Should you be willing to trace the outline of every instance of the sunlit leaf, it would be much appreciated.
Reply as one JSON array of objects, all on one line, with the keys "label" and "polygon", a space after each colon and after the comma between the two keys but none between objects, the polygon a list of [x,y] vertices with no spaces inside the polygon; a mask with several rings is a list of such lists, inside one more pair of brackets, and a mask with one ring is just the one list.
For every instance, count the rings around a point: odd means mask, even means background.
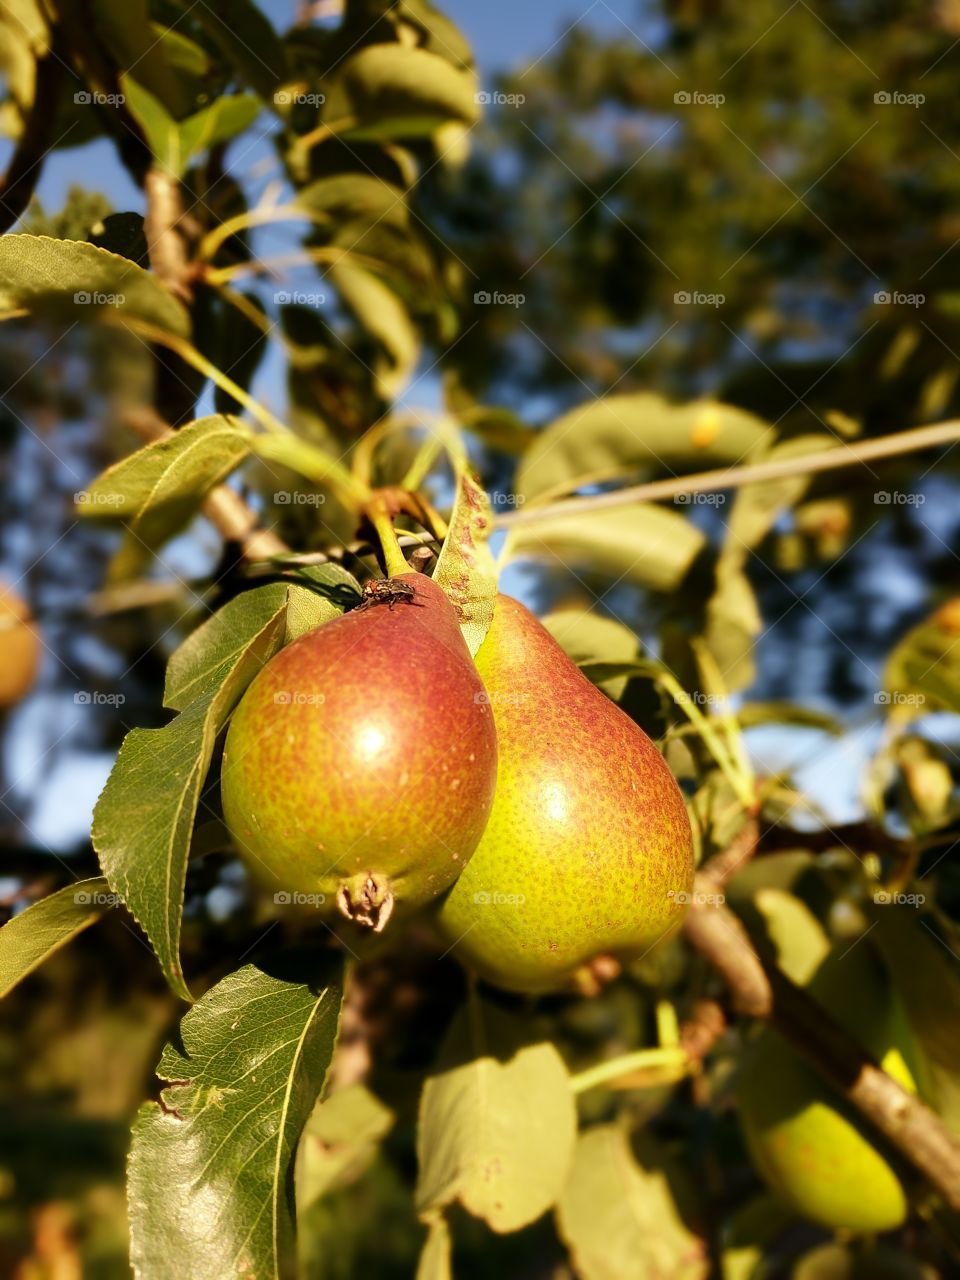
[{"label": "sunlit leaf", "polygon": [[96,922],[110,904],[109,888],[105,879],[99,877],[78,881],[40,900],[18,914],[0,928],[0,997],[4,996],[19,982],[80,932]]}]

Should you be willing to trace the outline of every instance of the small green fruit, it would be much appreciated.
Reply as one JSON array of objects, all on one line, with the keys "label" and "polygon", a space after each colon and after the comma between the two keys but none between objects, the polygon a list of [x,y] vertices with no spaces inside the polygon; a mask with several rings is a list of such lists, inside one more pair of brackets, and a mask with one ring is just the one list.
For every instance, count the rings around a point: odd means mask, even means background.
[{"label": "small green fruit", "polygon": [[[774,1192],[799,1213],[826,1228],[880,1233],[902,1226],[909,1210],[906,1195],[896,1174],[851,1109],[772,1029],[763,1031],[744,1059],[737,1088],[741,1122],[754,1163]],[[882,967],[866,943],[852,946],[846,941],[825,959],[808,985],[811,993],[903,1087],[915,1092],[915,1082],[904,1055],[909,1052],[909,1032]]]},{"label": "small green fruit", "polygon": [[492,802],[496,776],[496,739],[492,714],[451,604],[437,584],[413,572],[391,580],[391,593],[312,631],[280,651],[251,684],[233,716],[225,746],[221,784],[224,817],[251,874],[294,903],[304,894],[310,903],[381,931],[395,905],[412,908],[442,892],[459,874],[480,839]]},{"label": "small green fruit", "polygon": [[512,990],[533,992],[567,987],[580,967],[598,955],[640,955],[674,930],[682,919],[693,878],[692,838],[683,798],[661,755],[647,736],[583,676],[536,618],[516,600],[499,596],[492,625],[476,659],[494,715],[498,734],[499,773],[496,797],[487,827],[472,860],[441,906],[440,927],[461,960],[491,982]]}]

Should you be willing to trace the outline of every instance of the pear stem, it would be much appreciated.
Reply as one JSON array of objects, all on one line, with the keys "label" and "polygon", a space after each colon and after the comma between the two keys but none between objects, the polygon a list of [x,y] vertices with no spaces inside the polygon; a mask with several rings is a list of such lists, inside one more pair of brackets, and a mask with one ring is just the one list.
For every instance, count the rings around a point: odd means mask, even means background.
[{"label": "pear stem", "polygon": [[624,1076],[651,1069],[673,1068],[676,1072],[676,1079],[682,1079],[690,1070],[690,1058],[685,1049],[678,1047],[659,1047],[632,1052],[610,1059],[571,1077],[571,1088],[576,1095]]},{"label": "pear stem", "polygon": [[410,567],[404,556],[385,501],[380,498],[376,498],[365,506],[365,513],[381,545],[386,573],[389,578],[410,572]]}]

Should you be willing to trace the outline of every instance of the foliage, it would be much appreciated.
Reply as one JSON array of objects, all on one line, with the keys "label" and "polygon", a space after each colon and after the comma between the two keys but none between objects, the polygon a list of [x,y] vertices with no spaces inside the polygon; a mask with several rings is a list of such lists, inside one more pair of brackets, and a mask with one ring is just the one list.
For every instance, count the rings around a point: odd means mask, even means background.
[{"label": "foliage", "polygon": [[[419,557],[455,605],[471,654],[482,646],[500,587],[536,598],[550,631],[590,679],[657,740],[684,789],[701,866],[760,832],[724,891],[757,956],[803,985],[832,945],[870,947],[901,1001],[920,1095],[954,1135],[960,1123],[956,741],[960,620],[948,518],[923,519],[936,480],[953,497],[956,450],[914,456],[909,435],[886,462],[860,466],[856,449],[956,411],[956,147],[952,5],[655,5],[644,40],[607,39],[580,23],[508,79],[489,113],[466,38],[426,0],[347,0],[337,21],[305,17],[281,34],[256,3],[16,1],[0,12],[11,160],[1,193],[2,431],[13,529],[35,526],[30,581],[40,635],[58,672],[8,720],[13,736],[45,697],[90,716],[62,736],[114,761],[82,848],[46,850],[11,773],[4,900],[15,911],[0,931],[0,1272],[51,1275],[178,1277],[578,1275],[585,1278],[864,1274],[913,1250],[916,1274],[952,1274],[960,1254],[957,1213],[901,1159],[913,1213],[898,1241],[830,1241],[762,1194],[730,1105],[752,1027],[695,950],[678,936],[584,991],[528,1000],[477,986],[439,944],[428,913],[362,944],[246,883],[221,820],[217,773],[231,712],[262,666],[291,641],[363,603],[362,589],[400,552]],[[76,189],[53,216],[27,199],[50,153],[99,146],[143,195],[136,209],[112,210],[102,194]],[[805,761],[866,742],[856,820],[841,823],[807,789]],[[703,1005],[722,1003],[730,1024],[698,1055],[688,1039]],[[910,614],[877,606],[905,561],[912,567]],[[119,1192],[128,1155],[129,1231]]]}]

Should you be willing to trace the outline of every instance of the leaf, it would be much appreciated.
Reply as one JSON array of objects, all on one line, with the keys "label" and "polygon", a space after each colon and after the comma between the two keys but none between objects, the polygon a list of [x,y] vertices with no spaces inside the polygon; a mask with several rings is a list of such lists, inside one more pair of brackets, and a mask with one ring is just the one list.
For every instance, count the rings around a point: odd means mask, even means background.
[{"label": "leaf", "polygon": [[562,1193],[557,1211],[558,1232],[569,1248],[574,1269],[583,1280],[632,1280],[636,1277],[657,1276],[659,1280],[700,1280],[709,1274],[710,1266],[703,1240],[689,1229],[676,1202],[672,1184],[676,1178],[650,1138],[637,1139],[639,1163],[627,1134],[615,1124],[591,1128],[580,1136],[571,1173]]},{"label": "leaf", "polygon": [[517,525],[512,528],[503,552],[503,562],[527,557],[561,563],[576,571],[585,567],[618,580],[624,579],[658,591],[672,591],[677,588],[706,541],[703,533],[683,517],[673,511],[647,504],[638,504],[629,507],[571,512],[567,515],[545,516],[534,523]]},{"label": "leaf", "polygon": [[[745,485],[738,490],[727,521],[727,538],[723,552],[738,565],[745,561],[750,550],[756,548],[783,512],[800,501],[809,487],[812,478],[809,473]],[[762,450],[751,461],[785,461],[825,450],[840,443],[833,437],[822,433],[812,433],[782,441]]]},{"label": "leaf", "polygon": [[805,986],[830,950],[829,940],[822,926],[810,909],[801,899],[779,888],[766,887],[757,891],[753,898],[753,905],[763,919],[765,932],[772,946],[777,965],[795,983]]},{"label": "leaf", "polygon": [[300,1215],[330,1191],[359,1177],[375,1156],[377,1145],[393,1126],[395,1114],[363,1086],[358,1084],[339,1090],[316,1106],[305,1126],[298,1153],[297,1172],[297,1208]]},{"label": "leaf", "polygon": [[923,1057],[924,1069],[921,1090],[952,1130],[960,1134],[960,957],[955,934],[947,932],[934,915],[922,914],[914,907],[882,903],[874,908],[870,936],[886,964]]},{"label": "leaf", "polygon": [[77,10],[86,9],[85,20],[90,25],[92,39],[106,48],[117,67],[124,72],[136,68],[138,81],[174,116],[178,117],[186,113],[193,104],[193,92],[187,79],[180,76],[166,54],[163,36],[151,29],[148,0],[94,0],[88,4],[75,6]]},{"label": "leaf", "polygon": [[226,1277],[263,1280],[294,1277],[292,1164],[299,1133],[323,1086],[335,1047],[342,994],[341,962],[329,955],[307,961],[244,966],[218,983],[184,1017],[177,1038],[164,1049],[157,1075],[169,1082],[158,1102],[143,1105],[133,1128],[128,1180],[132,1261],[136,1274],[155,1280],[222,1280]]},{"label": "leaf", "polygon": [[343,301],[363,327],[383,350],[385,356],[373,362],[376,393],[386,400],[393,400],[400,394],[411,376],[419,356],[419,341],[407,309],[395,292],[369,271],[343,261],[332,264],[328,273]]},{"label": "leaf", "polygon": [[77,501],[80,515],[97,518],[123,518],[139,539],[153,548],[184,527],[196,512],[206,495],[238,467],[250,453],[251,432],[238,420],[220,414],[195,420],[163,439],[152,442],[103,472]]},{"label": "leaf", "polygon": [[497,1232],[511,1232],[536,1220],[556,1201],[571,1163],[576,1133],[576,1110],[566,1070],[554,1046],[546,1043],[524,1048],[505,1065],[487,1057],[427,1079],[421,1101],[417,1141],[419,1171],[416,1195],[417,1211],[422,1217],[457,1201]]},{"label": "leaf", "polygon": [[517,491],[528,499],[556,490],[569,492],[599,480],[626,477],[651,468],[696,470],[739,463],[755,452],[770,435],[773,428],[743,410],[714,401],[697,401],[677,407],[656,394],[638,393],[602,397],[571,410],[542,430],[523,458],[516,480]]},{"label": "leaf", "polygon": [[842,736],[846,731],[845,726],[834,716],[816,709],[785,701],[751,701],[744,704],[737,713],[741,727],[748,728],[772,723],[819,730],[835,736]]},{"label": "leaf", "polygon": [[98,877],[78,881],[38,901],[15,916],[0,928],[0,997],[4,996],[16,985],[80,932],[96,922],[109,904],[108,887],[105,879]]},{"label": "leaf", "polygon": [[[560,608],[540,618],[541,622],[577,666],[589,662],[630,662],[640,656],[640,642],[630,629],[619,622],[588,609]],[[622,697],[629,679],[624,674],[602,682],[598,686],[615,701]]]},{"label": "leaf", "polygon": [[443,1215],[436,1215],[429,1223],[428,1234],[419,1259],[415,1280],[452,1280],[452,1248],[449,1228]]},{"label": "leaf", "polygon": [[260,669],[283,644],[286,620],[287,588],[278,584],[247,592],[233,603],[229,623],[216,626],[181,658],[166,694],[185,709],[171,723],[160,729],[134,729],[125,738],[94,813],[92,839],[107,879],[146,932],[171,987],[184,999],[191,999],[179,962],[179,939],[187,859],[201,789],[211,760],[215,740],[237,700]]},{"label": "leaf", "polygon": [[909,631],[895,647],[889,656],[884,677],[884,690],[877,700],[889,711],[905,715],[942,710],[960,712],[960,646],[957,642],[960,635],[960,598],[954,598],[942,606],[931,616]]},{"label": "leaf", "polygon": [[224,95],[217,98],[211,105],[181,121],[174,118],[161,101],[129,75],[125,74],[120,77],[128,108],[143,130],[149,147],[157,163],[173,177],[182,178],[193,156],[214,145],[228,140],[248,127],[260,112],[261,105],[258,99],[250,95]]},{"label": "leaf", "polygon": [[763,622],[753,589],[745,573],[740,568],[728,567],[722,560],[718,565],[718,586],[707,605],[705,639],[728,691],[736,691],[752,683],[755,673],[753,658],[754,646],[763,629]]},{"label": "leaf", "polygon": [[331,122],[348,119],[357,122],[340,131],[345,138],[354,140],[385,141],[426,136],[451,119],[473,124],[480,118],[477,101],[478,83],[472,71],[457,68],[443,58],[422,49],[397,43],[369,44],[347,59],[327,84],[324,118]]},{"label": "leaf", "polygon": [[147,322],[183,338],[190,334],[190,320],[186,310],[152,274],[121,256],[84,242],[21,234],[10,234],[0,237],[0,317],[21,310],[78,323],[103,316],[135,319]]},{"label": "leaf", "polygon": [[286,53],[282,42],[268,19],[253,0],[206,0],[199,6],[188,0],[176,0],[177,5],[196,21],[219,48],[229,66],[266,101],[271,101],[274,90],[287,74]]},{"label": "leaf", "polygon": [[444,590],[458,612],[462,633],[472,656],[476,654],[491,624],[497,592],[497,567],[489,547],[492,519],[489,497],[469,468],[464,455],[457,463],[457,489],[447,535],[440,552],[433,578]]}]

